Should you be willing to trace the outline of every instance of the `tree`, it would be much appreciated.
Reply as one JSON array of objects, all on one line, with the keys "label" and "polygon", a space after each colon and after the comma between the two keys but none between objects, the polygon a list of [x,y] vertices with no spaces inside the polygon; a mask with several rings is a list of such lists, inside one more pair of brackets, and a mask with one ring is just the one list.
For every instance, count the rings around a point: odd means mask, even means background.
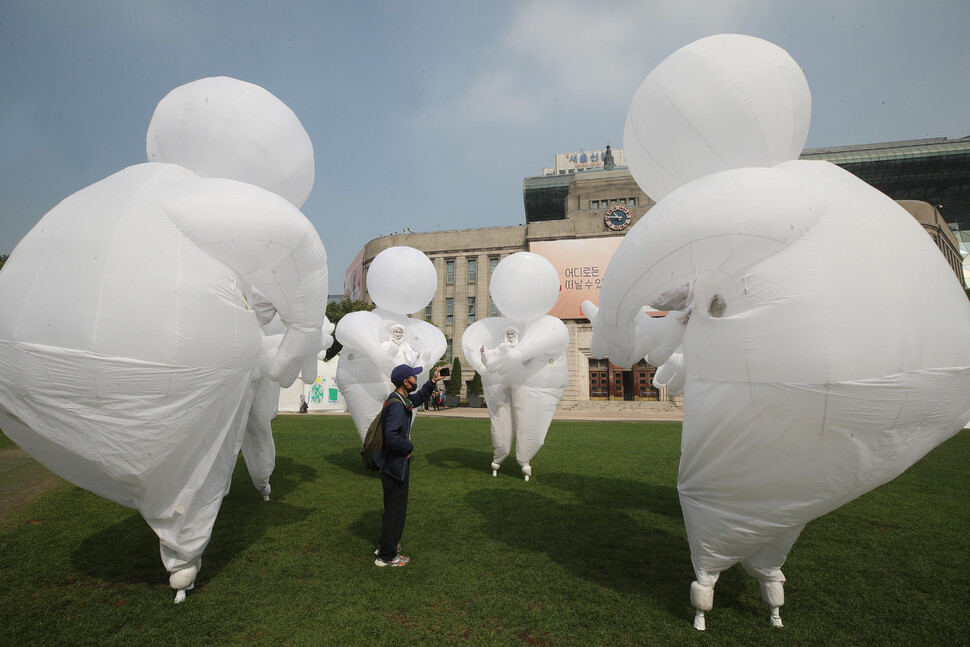
[{"label": "tree", "polygon": [[0,268],[1,270],[3,266],[8,258],[8,255],[0,255]]},{"label": "tree", "polygon": [[481,375],[477,372],[475,372],[473,378],[469,383],[467,389],[468,395],[483,395],[483,388]]},{"label": "tree", "polygon": [[[326,315],[329,321],[336,325],[339,320],[345,315],[351,312],[360,311],[370,311],[374,309],[375,305],[362,300],[351,300],[345,296],[339,301],[328,303],[326,309]],[[325,359],[329,360],[335,356],[340,352],[342,345],[335,339],[333,344],[327,351]]]},{"label": "tree", "polygon": [[454,360],[451,373],[450,380],[446,389],[446,393],[450,395],[459,395],[462,387],[461,370],[461,365],[457,356]]}]

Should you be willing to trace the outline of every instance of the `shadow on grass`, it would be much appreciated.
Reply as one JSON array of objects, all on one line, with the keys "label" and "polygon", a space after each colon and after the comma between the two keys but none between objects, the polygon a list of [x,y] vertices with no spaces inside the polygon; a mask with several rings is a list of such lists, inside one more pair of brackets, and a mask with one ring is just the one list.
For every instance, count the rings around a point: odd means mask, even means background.
[{"label": "shadow on grass", "polygon": [[[484,489],[471,492],[466,497],[468,502],[483,518],[483,531],[487,536],[520,550],[544,553],[578,577],[619,592],[655,597],[677,618],[683,615],[692,576],[689,549],[686,539],[659,528],[645,525],[620,508],[623,502],[590,497],[574,503],[564,503],[534,492],[508,489]],[[664,500],[660,508],[669,509],[677,503],[674,488],[657,487],[653,490],[656,498],[674,498],[674,504]],[[607,490],[620,491],[629,484],[618,481]]]},{"label": "shadow on grass", "polygon": [[[259,539],[267,529],[302,522],[312,513],[313,509],[282,503],[281,499],[302,482],[316,480],[317,470],[287,457],[277,457],[276,467],[271,478],[272,498],[270,502],[264,502],[253,486],[243,461],[237,464],[230,492],[223,500],[209,543],[204,554],[199,584],[216,575],[240,553]],[[150,527],[136,511],[127,518],[84,539],[72,555],[72,562],[79,571],[95,578],[118,584],[148,583],[152,585],[168,586],[168,575],[160,561],[158,539]]]},{"label": "shadow on grass", "polygon": [[465,448],[450,448],[433,451],[426,455],[427,462],[433,466],[449,469],[456,468],[463,468],[475,471],[490,471],[490,467],[492,456],[490,452]]},{"label": "shadow on grass", "polygon": [[[377,544],[381,529],[383,512],[383,508],[364,511],[359,518],[348,526],[348,530],[355,536],[360,538],[366,542]],[[402,545],[406,539],[402,539]],[[378,483],[377,488],[381,487]]]},{"label": "shadow on grass", "polygon": [[325,458],[329,463],[346,471],[352,473],[364,475],[372,473],[364,467],[360,453],[360,447],[355,446],[336,453],[328,454]]},{"label": "shadow on grass", "polygon": [[676,519],[682,519],[682,513],[677,492],[674,487],[652,485],[641,482],[593,476],[557,473],[541,474],[536,477],[545,486],[549,486],[572,494],[584,504],[599,507],[641,509]]}]

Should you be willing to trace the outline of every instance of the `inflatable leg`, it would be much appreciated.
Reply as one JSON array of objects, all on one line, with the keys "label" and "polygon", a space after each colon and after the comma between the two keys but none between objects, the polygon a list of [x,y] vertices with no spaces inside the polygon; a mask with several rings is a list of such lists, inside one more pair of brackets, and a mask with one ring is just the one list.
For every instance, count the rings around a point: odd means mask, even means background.
[{"label": "inflatable leg", "polygon": [[280,390],[279,384],[264,378],[257,383],[242,442],[241,450],[253,484],[264,500],[269,500],[270,488],[269,479],[275,467],[275,447],[272,431],[272,420],[276,416]]},{"label": "inflatable leg", "polygon": [[201,557],[196,563],[185,568],[173,572],[170,576],[170,584],[171,588],[176,589],[175,604],[181,603],[185,600],[187,591],[192,590],[194,586],[195,579],[201,566]]},{"label": "inflatable leg", "polygon": [[767,581],[761,580],[760,585],[761,593],[764,600],[770,607],[770,624],[775,627],[783,627],[780,615],[780,607],[784,605],[784,595],[783,582],[777,581]]},{"label": "inflatable leg", "polygon": [[501,385],[485,386],[486,401],[491,423],[491,434],[493,450],[493,459],[491,465],[493,476],[497,476],[497,472],[502,462],[507,458],[511,451],[512,437],[512,404],[508,387]]},{"label": "inflatable leg", "polygon": [[530,462],[542,446],[560,399],[561,393],[554,390],[520,386],[515,388],[512,397],[512,411],[516,450],[516,459],[520,466],[527,482],[532,473]]},{"label": "inflatable leg", "polygon": [[713,605],[714,586],[720,574],[697,573],[697,580],[691,583],[690,590],[690,600],[692,605],[695,609],[695,615],[693,623],[694,628],[703,632],[706,628],[705,612],[710,611]]}]

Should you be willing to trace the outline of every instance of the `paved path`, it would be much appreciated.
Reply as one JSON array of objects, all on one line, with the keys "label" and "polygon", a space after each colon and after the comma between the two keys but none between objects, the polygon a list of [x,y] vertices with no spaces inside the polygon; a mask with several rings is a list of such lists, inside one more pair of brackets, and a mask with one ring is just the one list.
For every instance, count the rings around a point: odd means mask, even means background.
[{"label": "paved path", "polygon": [[[589,411],[577,410],[557,411],[554,415],[554,420],[571,421],[674,421],[681,422],[683,418],[683,409],[672,410],[614,411]],[[478,408],[458,407],[456,408],[444,408],[437,411],[432,410],[419,412],[419,416],[469,418],[488,419],[488,408]],[[346,412],[310,411],[314,415],[350,415]]]}]

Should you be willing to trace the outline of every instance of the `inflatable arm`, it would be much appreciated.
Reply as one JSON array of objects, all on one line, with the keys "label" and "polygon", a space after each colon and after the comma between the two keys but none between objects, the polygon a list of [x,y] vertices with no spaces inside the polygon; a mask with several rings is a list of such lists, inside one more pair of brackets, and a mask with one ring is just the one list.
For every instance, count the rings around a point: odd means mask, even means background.
[{"label": "inflatable arm", "polygon": [[[474,322],[464,331],[461,341],[462,348],[465,359],[470,363],[479,375],[485,375],[487,369],[482,361],[480,349],[484,347],[490,347],[493,343],[493,333],[486,322],[495,321],[500,321],[497,317]],[[499,326],[494,326],[497,331]],[[503,334],[498,331],[498,335]]]},{"label": "inflatable arm", "polygon": [[323,346],[322,328],[324,324],[328,283],[325,249],[315,229],[298,209],[281,197],[252,185],[222,178],[181,182],[159,197],[162,207],[177,227],[196,245],[240,274],[265,296],[279,314],[287,328],[269,377],[287,387],[293,382],[308,358],[313,359]]},{"label": "inflatable arm", "polygon": [[659,310],[681,310],[691,304],[694,282],[716,280],[741,274],[747,269],[787,247],[812,227],[827,209],[831,197],[799,181],[795,175],[776,168],[747,168],[726,171],[701,178],[678,189],[662,200],[630,230],[609,264],[603,279],[598,308],[582,309],[595,328],[590,353],[605,353],[615,365],[627,366],[638,361],[636,327],[637,319],[646,303]]},{"label": "inflatable arm", "polygon": [[554,354],[565,350],[569,343],[568,330],[561,320],[555,317],[545,315],[540,319],[528,325],[514,350],[521,354],[524,361],[542,354]]},{"label": "inflatable arm", "polygon": [[412,341],[412,347],[421,352],[420,363],[426,371],[430,371],[434,364],[444,355],[447,348],[447,341],[443,333],[436,327],[428,322],[412,319],[408,326],[408,331]]},{"label": "inflatable arm", "polygon": [[368,311],[355,311],[347,314],[337,323],[335,333],[336,338],[345,348],[356,349],[371,358],[377,365],[383,375],[389,376],[392,369],[392,360],[382,346],[381,340],[384,333],[384,324],[380,316]]}]

